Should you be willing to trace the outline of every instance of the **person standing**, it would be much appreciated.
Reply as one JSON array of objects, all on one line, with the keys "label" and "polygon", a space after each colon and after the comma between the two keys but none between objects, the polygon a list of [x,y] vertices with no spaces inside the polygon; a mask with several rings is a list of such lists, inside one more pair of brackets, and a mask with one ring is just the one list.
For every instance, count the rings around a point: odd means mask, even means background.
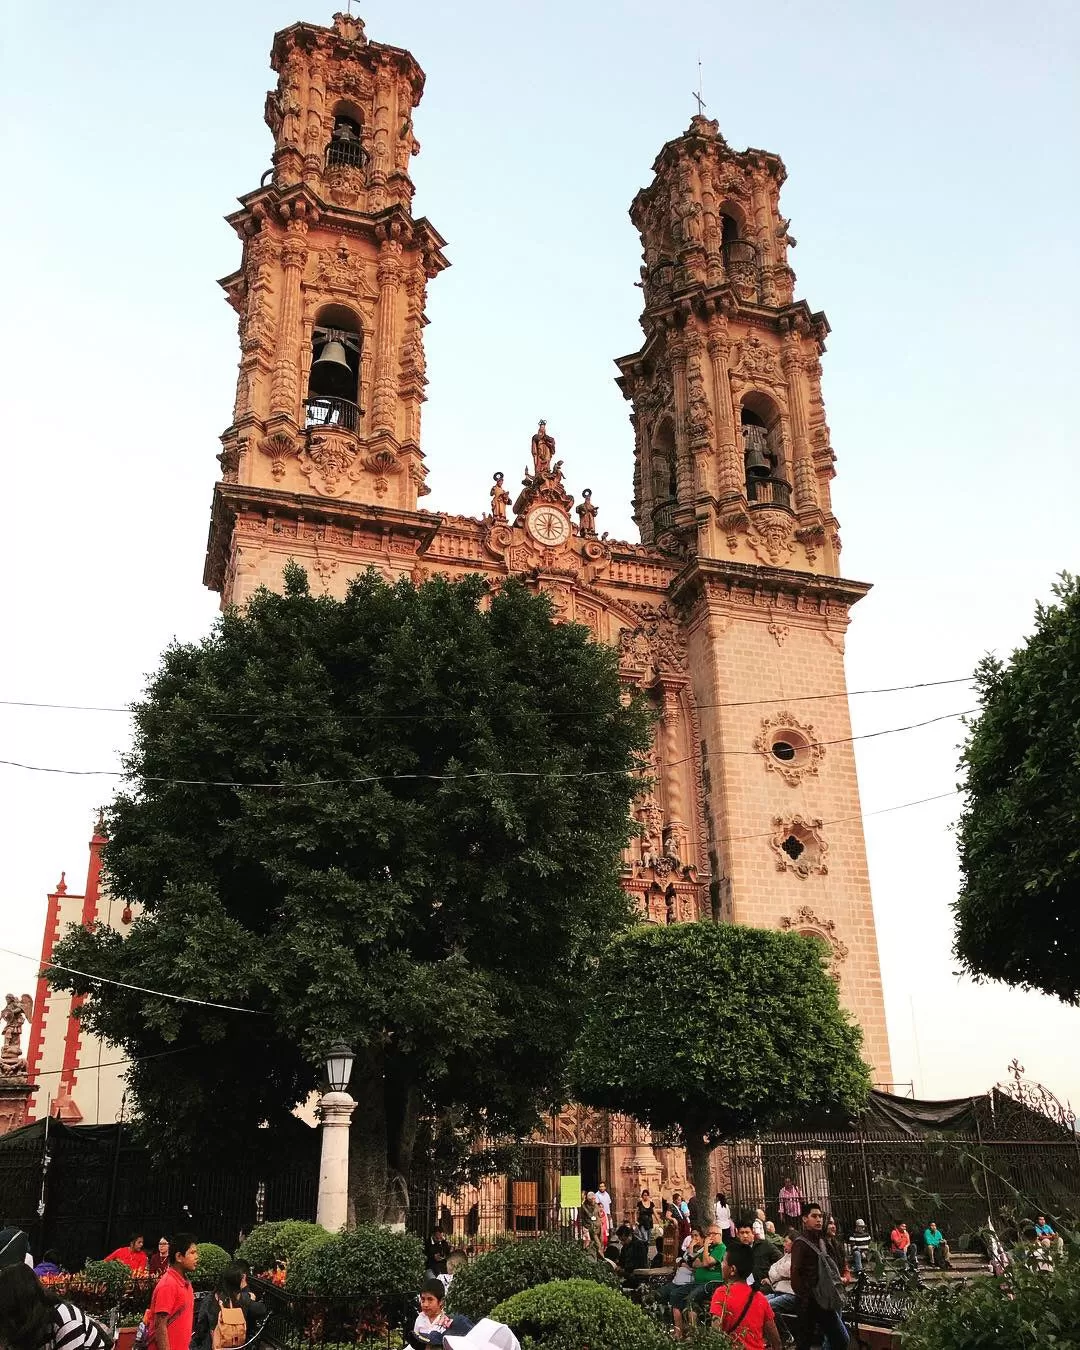
[{"label": "person standing", "polygon": [[842,1301],[840,1277],[826,1249],[823,1238],[824,1214],[819,1204],[807,1203],[804,1207],[801,1231],[793,1242],[790,1278],[793,1291],[798,1302],[795,1331],[796,1350],[810,1350],[817,1332],[828,1338],[830,1350],[844,1350],[850,1339],[840,1316]]},{"label": "person standing", "polygon": [[136,1233],[131,1237],[127,1246],[118,1248],[103,1259],[107,1261],[116,1261],[124,1264],[136,1274],[141,1274],[146,1272],[148,1264],[148,1258],[144,1248],[144,1238],[142,1233]]},{"label": "person standing", "polygon": [[847,1262],[845,1246],[839,1231],[837,1220],[832,1214],[826,1217],[824,1229],[824,1240],[826,1249],[842,1278],[849,1278],[847,1271]]},{"label": "person standing", "polygon": [[596,1202],[606,1218],[606,1226],[610,1229],[612,1206],[612,1197],[608,1190],[605,1181],[600,1181],[597,1188],[596,1195]]},{"label": "person standing", "polygon": [[427,1272],[430,1277],[437,1277],[447,1274],[447,1264],[450,1254],[450,1246],[444,1235],[442,1228],[438,1225],[434,1230],[433,1234],[426,1244],[426,1250]]},{"label": "person standing", "polygon": [[721,1233],[726,1243],[732,1226],[731,1210],[728,1204],[726,1194],[722,1192],[717,1192],[714,1205],[714,1216],[716,1225],[720,1228]]},{"label": "person standing", "polygon": [[639,1231],[638,1236],[647,1243],[651,1241],[654,1224],[655,1208],[648,1189],[643,1189],[637,1206],[636,1223]]},{"label": "person standing", "polygon": [[0,1267],[0,1344],[7,1350],[111,1350],[111,1340],[102,1327],[74,1304],[50,1297],[30,1267],[19,1261]]},{"label": "person standing", "polygon": [[602,1250],[600,1242],[600,1210],[594,1193],[590,1191],[583,1194],[582,1200],[578,1213],[579,1226],[583,1243],[591,1254],[599,1256]]},{"label": "person standing", "polygon": [[798,1227],[802,1217],[803,1199],[801,1191],[790,1176],[784,1176],[778,1197],[780,1225],[782,1230],[792,1226]]},{"label": "person standing", "polygon": [[178,1233],[171,1239],[169,1266],[154,1288],[149,1311],[149,1318],[153,1339],[153,1350],[188,1350],[192,1335],[194,1315],[194,1298],[191,1279],[198,1261],[198,1250],[194,1236],[189,1233]]}]

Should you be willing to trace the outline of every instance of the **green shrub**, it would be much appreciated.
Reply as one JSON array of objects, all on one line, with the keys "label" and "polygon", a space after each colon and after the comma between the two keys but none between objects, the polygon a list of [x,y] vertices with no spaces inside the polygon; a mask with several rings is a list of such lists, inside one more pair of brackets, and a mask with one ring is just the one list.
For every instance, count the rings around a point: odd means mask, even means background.
[{"label": "green shrub", "polygon": [[83,1272],[85,1279],[103,1290],[102,1298],[108,1308],[120,1304],[133,1281],[132,1272],[128,1266],[118,1261],[95,1260],[86,1262]]},{"label": "green shrub", "polygon": [[354,1230],[326,1236],[326,1240],[306,1243],[289,1265],[286,1278],[286,1289],[291,1292],[308,1292],[326,1296],[350,1296],[360,1299],[368,1309],[396,1314],[407,1296],[415,1295],[423,1283],[425,1271],[424,1251],[419,1239],[411,1234],[395,1232],[378,1225],[363,1225]]},{"label": "green shrub", "polygon": [[1048,1272],[1030,1268],[1022,1255],[1001,1277],[987,1275],[974,1278],[959,1289],[942,1286],[921,1296],[902,1326],[904,1350],[984,1350],[1011,1347],[1045,1346],[1060,1350],[1080,1350],[1080,1252],[1069,1240],[1067,1251]]},{"label": "green shrub", "polygon": [[447,1301],[448,1308],[475,1321],[489,1315],[495,1305],[521,1291],[557,1280],[579,1279],[618,1289],[618,1278],[608,1263],[588,1256],[581,1246],[547,1235],[532,1239],[507,1239],[457,1272],[451,1284]]},{"label": "green shrub", "polygon": [[518,1293],[498,1304],[491,1312],[492,1317],[509,1325],[521,1341],[522,1350],[625,1350],[663,1350],[671,1344],[670,1337],[621,1292],[585,1279],[570,1279],[550,1282]]},{"label": "green shrub", "polygon": [[278,1220],[259,1225],[251,1231],[237,1249],[236,1256],[249,1263],[256,1274],[271,1270],[277,1261],[288,1262],[298,1247],[312,1237],[325,1234],[325,1230],[316,1224],[298,1220]]},{"label": "green shrub", "polygon": [[192,1277],[193,1283],[203,1289],[216,1288],[224,1272],[233,1262],[233,1258],[224,1248],[212,1243],[199,1241],[197,1245],[198,1255],[198,1262]]},{"label": "green shrub", "polygon": [[316,1225],[316,1231],[294,1248],[288,1261],[287,1274],[287,1282],[290,1290],[307,1290],[313,1287],[313,1264],[314,1252],[336,1236]]}]

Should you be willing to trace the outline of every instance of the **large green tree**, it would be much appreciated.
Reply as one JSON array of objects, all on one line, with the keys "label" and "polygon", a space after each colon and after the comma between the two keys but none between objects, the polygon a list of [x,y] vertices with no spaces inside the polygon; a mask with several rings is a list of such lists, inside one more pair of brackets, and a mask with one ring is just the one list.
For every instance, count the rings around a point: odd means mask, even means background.
[{"label": "large green tree", "polygon": [[973,723],[961,760],[966,801],[958,826],[962,886],[955,905],[955,953],[968,973],[1051,994],[1071,1004],[1080,1003],[1080,581],[1066,573],[1054,588],[1056,603],[1037,606],[1035,633],[1006,663],[987,656],[975,672],[982,711]]},{"label": "large green tree", "polygon": [[481,578],[389,586],[372,571],[352,583],[344,601],[310,595],[304,571],[292,565],[283,596],[260,591],[244,611],[223,614],[206,641],[169,647],[136,712],[127,786],[107,809],[106,873],[114,895],[144,906],[125,939],[109,929],[70,929],[55,955],[62,965],[131,984],[252,1010],[231,1012],[160,999],[53,971],[55,985],[91,995],[84,1016],[91,1029],[140,1058],[129,1073],[143,1119],[161,1149],[231,1157],[267,1145],[318,1082],[323,1052],[341,1037],[355,1047],[350,1191],[357,1219],[400,1220],[419,1127],[432,1110],[496,1134],[528,1129],[557,1094],[583,1006],[580,995],[594,951],[632,920],[617,874],[636,782],[630,775],[651,734],[645,707],[621,705],[616,654],[577,626],[554,624],[548,599],[513,581],[492,595]]},{"label": "large green tree", "polygon": [[603,957],[591,994],[589,1014],[571,1061],[571,1088],[584,1103],[629,1114],[658,1131],[682,1135],[699,1197],[711,1194],[710,1159],[717,1144],[829,1115],[844,1119],[864,1106],[870,1087],[869,1071],[860,1055],[861,1031],[840,1007],[837,986],[827,970],[824,943],[798,934],[705,921],[664,927],[642,926],[617,937]]}]

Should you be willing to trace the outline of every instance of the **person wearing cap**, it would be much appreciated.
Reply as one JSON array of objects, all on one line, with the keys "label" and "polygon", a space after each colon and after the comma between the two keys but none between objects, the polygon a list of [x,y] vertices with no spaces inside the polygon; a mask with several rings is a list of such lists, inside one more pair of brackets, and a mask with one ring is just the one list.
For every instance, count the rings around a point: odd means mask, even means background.
[{"label": "person wearing cap", "polygon": [[850,1264],[852,1270],[856,1276],[862,1275],[864,1259],[869,1250],[872,1240],[865,1221],[860,1217],[855,1224],[854,1230],[847,1239],[851,1257]]},{"label": "person wearing cap", "polygon": [[446,1350],[521,1350],[520,1342],[511,1328],[490,1318],[483,1318],[465,1335],[450,1333],[445,1336],[443,1343]]},{"label": "person wearing cap", "polygon": [[10,1226],[0,1229],[0,1268],[16,1264],[25,1264],[33,1268],[34,1262],[29,1252],[29,1240],[27,1234],[16,1226]]},{"label": "person wearing cap", "polygon": [[443,1306],[446,1294],[445,1284],[437,1277],[432,1277],[425,1282],[419,1296],[420,1310],[408,1339],[410,1345],[416,1348],[444,1345],[444,1337],[447,1332],[466,1333],[474,1327],[471,1320],[460,1314],[454,1315],[445,1311]]}]

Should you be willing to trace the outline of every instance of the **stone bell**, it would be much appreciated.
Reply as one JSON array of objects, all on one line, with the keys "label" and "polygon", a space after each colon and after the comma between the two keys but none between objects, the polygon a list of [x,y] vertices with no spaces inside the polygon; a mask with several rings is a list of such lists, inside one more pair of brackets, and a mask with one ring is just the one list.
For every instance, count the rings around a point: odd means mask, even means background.
[{"label": "stone bell", "polygon": [[348,362],[344,345],[336,339],[326,342],[311,368],[312,393],[354,400],[356,393],[356,378]]}]

